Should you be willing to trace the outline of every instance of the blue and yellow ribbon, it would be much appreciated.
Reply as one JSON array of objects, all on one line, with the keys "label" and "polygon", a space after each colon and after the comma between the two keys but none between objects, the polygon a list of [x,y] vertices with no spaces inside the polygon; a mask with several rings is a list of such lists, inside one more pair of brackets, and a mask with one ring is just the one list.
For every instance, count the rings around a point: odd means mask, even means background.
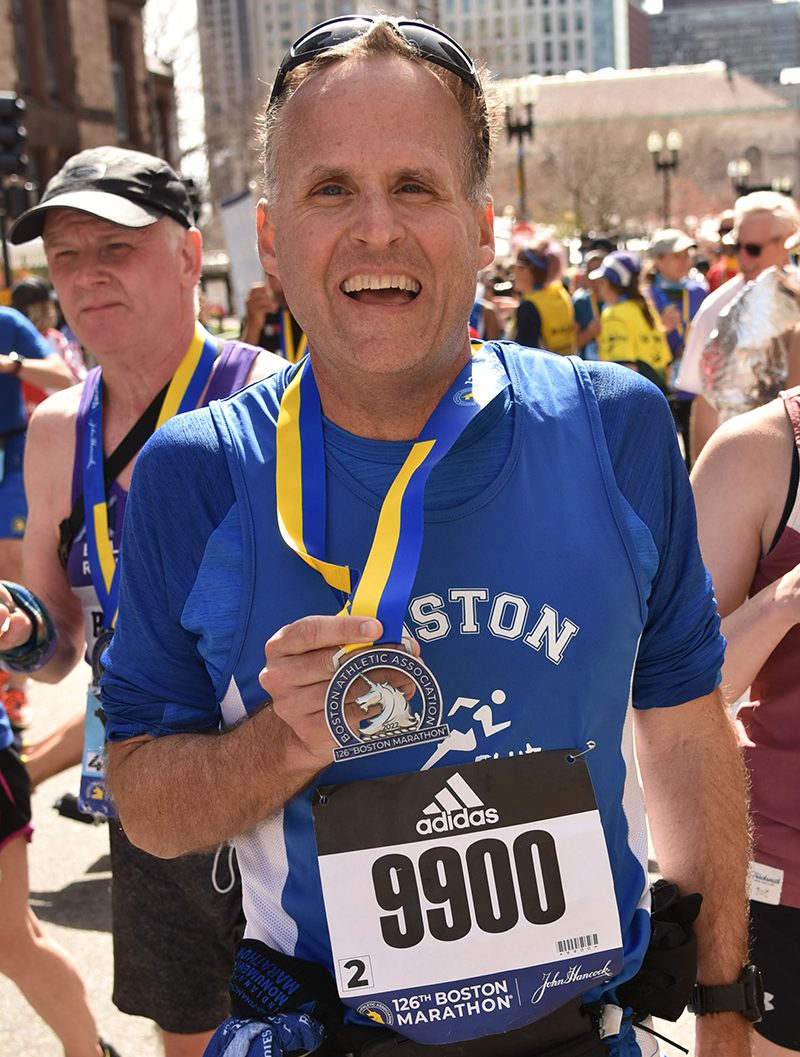
[{"label": "blue and yellow ribbon", "polygon": [[[110,537],[108,510],[103,468],[102,377],[100,373],[87,412],[83,454],[83,487],[86,516],[87,551],[91,579],[102,607],[105,627],[113,627],[116,620],[119,590],[119,570]],[[158,417],[156,428],[160,427],[168,418],[196,407],[209,379],[216,355],[214,339],[196,322],[192,341],[170,383]]]},{"label": "blue and yellow ribbon", "polygon": [[290,311],[284,308],[281,312],[281,330],[280,337],[283,357],[290,363],[298,363],[307,352],[307,338],[303,331],[296,345],[293,326],[293,318]]},{"label": "blue and yellow ribbon", "polygon": [[[377,618],[384,625],[380,642],[401,642],[406,611],[421,552],[424,526],[423,492],[432,469],[444,457],[473,418],[510,383],[497,354],[487,345],[473,343],[473,357],[459,373],[430,416],[393,481],[382,504],[373,541],[361,576],[346,566],[328,562],[325,557],[326,502],[325,491],[325,461],[320,400],[310,358],[306,359],[288,384],[281,401],[277,426],[276,487],[278,524],[284,541],[344,599],[342,612]],[[364,646],[345,643],[348,652]]]}]

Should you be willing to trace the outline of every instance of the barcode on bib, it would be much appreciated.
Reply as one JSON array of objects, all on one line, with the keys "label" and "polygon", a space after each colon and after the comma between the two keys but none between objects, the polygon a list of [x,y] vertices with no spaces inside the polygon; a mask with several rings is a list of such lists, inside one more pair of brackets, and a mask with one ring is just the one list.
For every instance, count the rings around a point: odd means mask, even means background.
[{"label": "barcode on bib", "polygon": [[559,954],[582,952],[596,948],[599,944],[598,935],[595,933],[582,936],[568,938],[557,941],[557,949]]}]

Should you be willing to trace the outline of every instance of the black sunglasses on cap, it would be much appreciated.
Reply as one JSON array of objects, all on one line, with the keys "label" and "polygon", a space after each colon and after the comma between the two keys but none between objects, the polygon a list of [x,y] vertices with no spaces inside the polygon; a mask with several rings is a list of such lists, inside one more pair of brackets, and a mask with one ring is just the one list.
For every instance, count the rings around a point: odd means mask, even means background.
[{"label": "black sunglasses on cap", "polygon": [[755,258],[759,257],[763,249],[768,245],[782,240],[782,236],[775,236],[762,244],[736,241],[731,244],[731,248],[737,253],[743,250],[751,257]]},{"label": "black sunglasses on cap", "polygon": [[483,91],[474,62],[459,44],[442,30],[420,21],[403,19],[381,19],[359,15],[348,15],[323,21],[296,40],[281,62],[272,86],[268,107],[282,94],[288,72],[347,41],[366,34],[372,26],[384,20],[424,59],[440,66],[455,74],[475,92],[478,97],[483,97]]}]

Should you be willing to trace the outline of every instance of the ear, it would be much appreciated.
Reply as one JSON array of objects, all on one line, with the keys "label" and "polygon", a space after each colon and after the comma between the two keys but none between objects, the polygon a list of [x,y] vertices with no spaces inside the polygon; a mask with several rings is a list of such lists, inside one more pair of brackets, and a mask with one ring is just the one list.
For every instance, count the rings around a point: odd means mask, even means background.
[{"label": "ear", "polygon": [[480,218],[480,236],[478,260],[478,267],[479,271],[491,264],[495,257],[494,220],[493,201],[490,196]]},{"label": "ear", "polygon": [[271,210],[265,199],[260,199],[257,208],[257,246],[259,258],[266,273],[280,277],[274,245],[274,229]]},{"label": "ear", "polygon": [[195,228],[184,229],[183,237],[180,247],[181,272],[185,287],[193,289],[199,282],[202,270],[202,236],[199,230]]}]

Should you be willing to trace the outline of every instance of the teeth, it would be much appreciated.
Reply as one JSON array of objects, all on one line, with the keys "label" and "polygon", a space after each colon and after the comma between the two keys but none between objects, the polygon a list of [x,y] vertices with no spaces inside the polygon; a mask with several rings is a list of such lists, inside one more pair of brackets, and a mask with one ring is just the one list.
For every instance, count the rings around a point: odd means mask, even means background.
[{"label": "teeth", "polygon": [[419,292],[420,286],[419,282],[409,276],[403,275],[356,275],[344,281],[342,288],[345,293],[352,293],[367,289],[371,290],[392,289],[406,290],[415,293]]}]

